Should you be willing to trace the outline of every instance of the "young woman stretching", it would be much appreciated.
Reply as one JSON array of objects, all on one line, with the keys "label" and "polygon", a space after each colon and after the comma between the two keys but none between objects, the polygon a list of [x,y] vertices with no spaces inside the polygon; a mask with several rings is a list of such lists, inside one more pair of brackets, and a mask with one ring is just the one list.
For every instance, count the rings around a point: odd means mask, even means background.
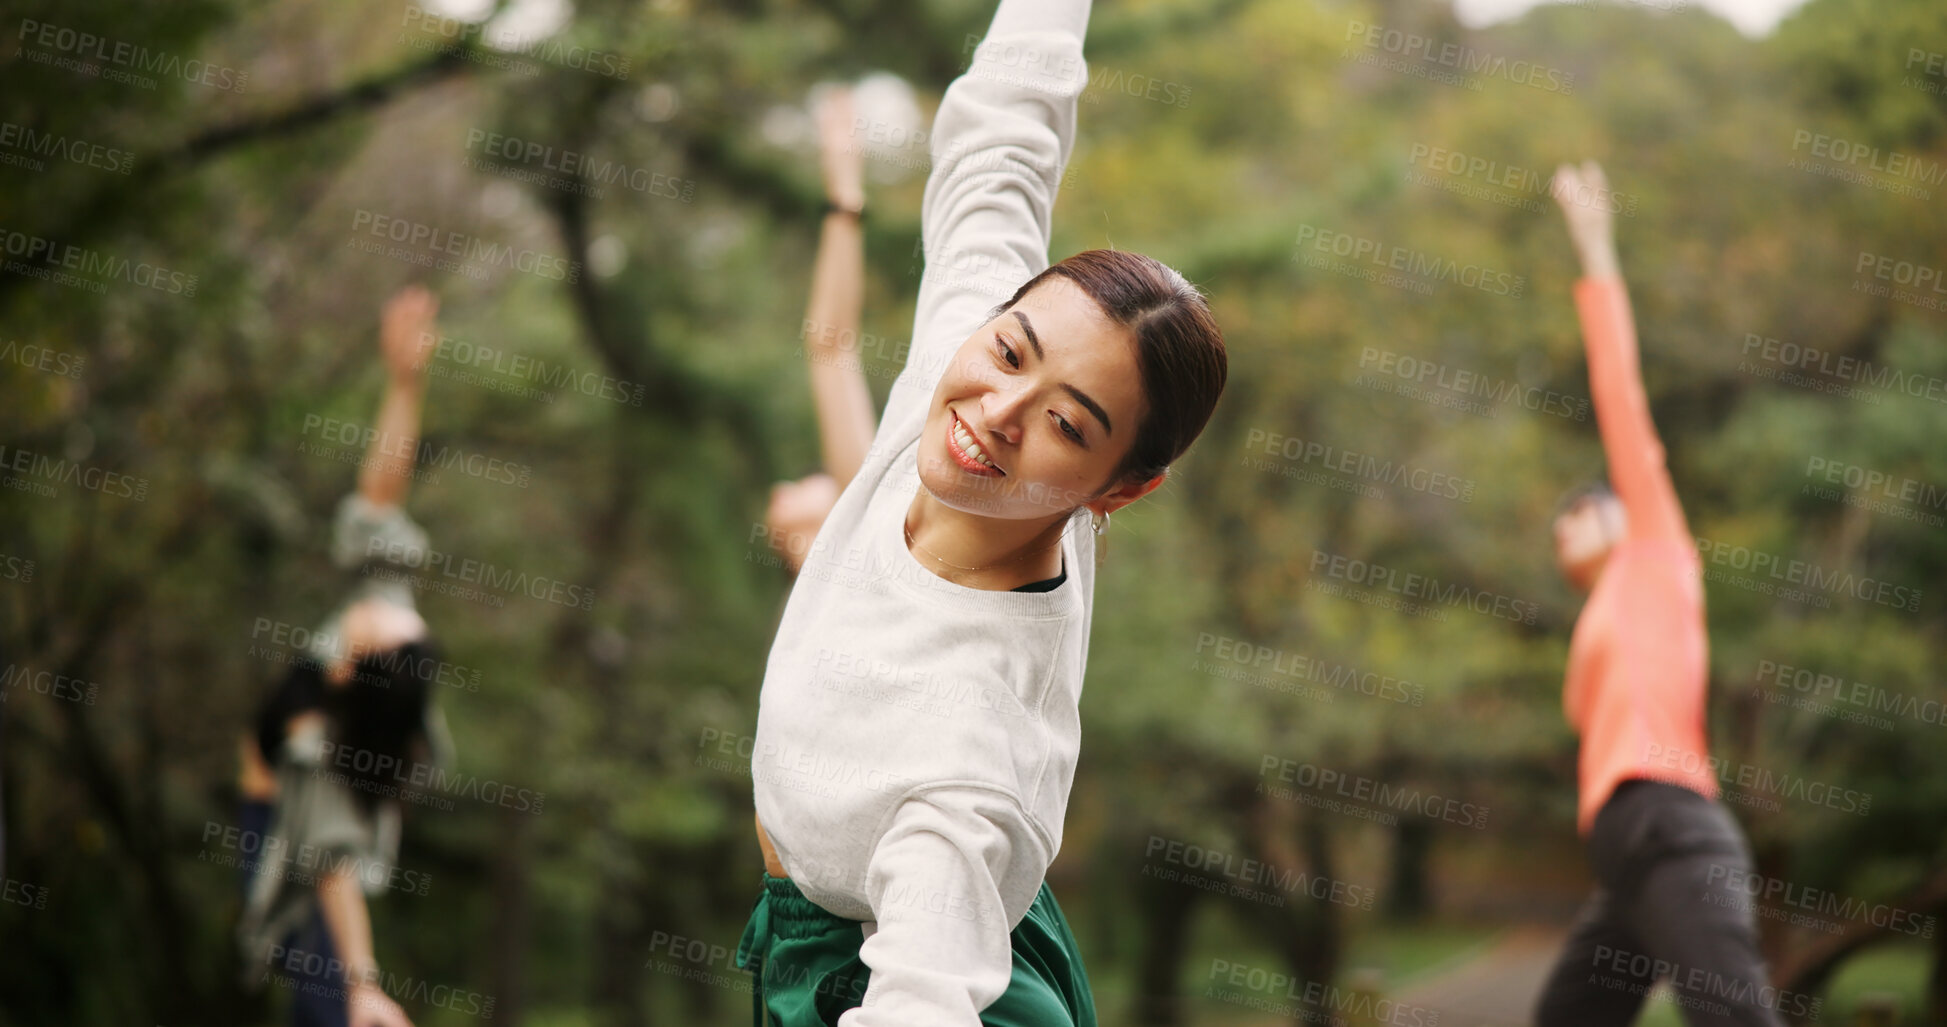
[{"label": "young woman stretching", "polygon": [[381,795],[403,778],[394,768],[449,764],[451,745],[439,707],[430,694],[440,656],[416,608],[407,568],[387,563],[395,552],[425,553],[427,533],[403,511],[418,449],[425,363],[436,335],[437,298],[416,285],[399,291],[384,307],[380,342],[390,378],[355,492],[342,499],[333,528],[332,559],[345,572],[363,572],[343,607],[317,632],[310,650],[292,657],[288,671],[257,712],[255,730],[240,740],[242,826],[260,859],[245,869],[245,906],[238,929],[252,983],[278,976],[292,992],[292,1021],[298,1027],[410,1027],[410,1019],[382,988],[367,901],[385,887],[396,860],[401,818],[399,802]]},{"label": "young woman stretching", "polygon": [[1093,1005],[1072,936],[1043,878],[1058,849],[1079,747],[1079,712],[1095,571],[1089,524],[1102,531],[1113,511],[1149,493],[1203,428],[1222,390],[1227,369],[1221,337],[1200,294],[1171,269],[1140,255],[1090,250],[1046,268],[1051,209],[1073,138],[1077,97],[1088,81],[1080,50],[1090,8],[1086,0],[1002,0],[985,41],[943,99],[932,134],[934,163],[922,207],[927,258],[909,356],[862,467],[838,499],[792,590],[761,689],[753,778],[765,883],[739,948],[739,963],[758,972],[757,1020],[792,1027],[964,1027],[975,1024],[1094,1024]]},{"label": "young woman stretching", "polygon": [[1722,805],[1706,756],[1707,642],[1699,562],[1649,411],[1640,375],[1635,330],[1615,251],[1606,177],[1591,161],[1579,169],[1563,165],[1553,185],[1584,270],[1574,290],[1587,348],[1592,398],[1613,486],[1599,485],[1570,500],[1554,524],[1557,564],[1572,585],[1590,594],[1572,635],[1563,708],[1580,736],[1578,826],[1586,840],[1599,887],[1584,909],[1539,999],[1535,1021],[1542,1027],[1602,1027],[1632,1023],[1658,975],[1669,979],[1687,1024],[1768,1025],[1779,1024],[1746,896],[1729,885],[1748,876],[1750,856],[1740,829]]}]

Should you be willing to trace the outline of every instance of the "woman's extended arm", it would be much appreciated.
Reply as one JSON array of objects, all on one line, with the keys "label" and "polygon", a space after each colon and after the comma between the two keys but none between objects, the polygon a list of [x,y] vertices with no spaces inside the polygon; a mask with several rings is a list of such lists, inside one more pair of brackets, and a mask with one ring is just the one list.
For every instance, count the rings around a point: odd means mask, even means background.
[{"label": "woman's extended arm", "polygon": [[1612,192],[1600,167],[1590,160],[1580,168],[1564,164],[1556,173],[1552,191],[1562,209],[1584,273],[1574,290],[1586,345],[1592,401],[1607,460],[1611,485],[1627,513],[1629,536],[1637,538],[1689,538],[1686,522],[1665,462],[1665,453],[1652,420],[1642,380],[1635,328],[1613,240]]},{"label": "woman's extended arm", "polygon": [[937,789],[903,801],[875,850],[865,883],[875,918],[859,957],[872,970],[860,1007],[840,1015],[838,1027],[980,1027],[980,1012],[1004,994],[1012,975],[1011,929],[1029,910],[1053,855],[1053,845],[1030,825],[1027,815],[1012,797],[980,787],[958,786]]},{"label": "woman's extended arm", "polygon": [[411,1022],[397,1003],[384,994],[373,949],[368,908],[356,871],[350,868],[338,868],[321,877],[317,887],[320,906],[347,982],[349,1027],[411,1027]]},{"label": "woman's extended arm", "polygon": [[381,404],[374,434],[359,473],[358,493],[373,506],[396,506],[403,502],[410,486],[419,442],[421,410],[424,389],[423,368],[437,337],[434,328],[439,300],[423,287],[411,285],[395,294],[387,303],[382,314],[381,347],[390,378]]},{"label": "woman's extended arm", "polygon": [[918,297],[913,336],[905,369],[887,402],[885,422],[893,422],[929,397],[957,345],[1021,284],[1047,267],[1053,208],[1074,141],[1078,98],[1089,82],[1081,48],[1091,7],[1087,0],[1001,0],[986,37],[968,53],[968,70],[949,87],[936,114],[931,137],[932,166],[922,202],[922,237],[926,266]]},{"label": "woman's extended arm", "polygon": [[850,90],[840,89],[824,99],[818,111],[822,168],[827,199],[831,207],[824,215],[802,336],[819,428],[824,469],[841,491],[862,465],[876,426],[876,417],[864,374],[859,333],[863,298],[863,239],[859,215],[865,202],[861,151],[849,142],[853,110]]}]

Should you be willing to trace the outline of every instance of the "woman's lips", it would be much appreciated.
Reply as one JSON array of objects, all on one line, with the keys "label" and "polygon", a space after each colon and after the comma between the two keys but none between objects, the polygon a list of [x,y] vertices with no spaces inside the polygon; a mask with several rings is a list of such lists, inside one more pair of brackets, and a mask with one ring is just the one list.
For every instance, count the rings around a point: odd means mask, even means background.
[{"label": "woman's lips", "polygon": [[[970,451],[979,452],[979,445],[973,439],[971,433],[954,413],[949,409],[950,418],[946,438],[947,451],[957,465],[969,473],[989,477],[1004,476],[1004,472],[992,464],[983,462]],[[966,438],[967,442],[963,444],[961,438]]]}]

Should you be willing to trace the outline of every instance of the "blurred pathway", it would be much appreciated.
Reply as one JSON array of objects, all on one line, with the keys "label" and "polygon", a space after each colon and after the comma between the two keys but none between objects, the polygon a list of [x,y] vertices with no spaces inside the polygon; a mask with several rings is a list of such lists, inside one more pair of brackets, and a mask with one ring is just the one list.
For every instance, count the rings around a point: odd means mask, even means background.
[{"label": "blurred pathway", "polygon": [[1565,939],[1565,932],[1556,928],[1534,926],[1511,929],[1490,946],[1469,958],[1410,982],[1394,996],[1398,1001],[1440,1010],[1439,1027],[1522,1027],[1530,1022],[1533,1002]]},{"label": "blurred pathway", "polygon": [[[1406,1008],[1387,1014],[1391,1021],[1347,1016],[1344,1022],[1357,1027],[1436,1022],[1438,1027],[1528,1027],[1534,1002],[1567,934],[1561,928],[1542,926],[1522,926],[1507,930],[1489,942],[1407,980],[1389,996]],[[1243,1021],[1254,1027],[1285,1027],[1304,1022],[1287,1016]],[[1423,1013],[1412,1012],[1413,1005],[1423,1008]],[[1437,1021],[1429,1015],[1437,1010]]]}]

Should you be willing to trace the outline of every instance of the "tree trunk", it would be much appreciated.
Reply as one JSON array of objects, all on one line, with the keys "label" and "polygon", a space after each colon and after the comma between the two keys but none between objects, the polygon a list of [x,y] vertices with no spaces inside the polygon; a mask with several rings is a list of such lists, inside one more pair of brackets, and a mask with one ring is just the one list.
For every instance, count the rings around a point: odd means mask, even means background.
[{"label": "tree trunk", "polygon": [[1432,905],[1428,875],[1429,858],[1433,847],[1434,834],[1430,821],[1418,818],[1410,818],[1401,822],[1394,833],[1394,846],[1387,900],[1387,916],[1394,921],[1411,921],[1426,916]]},{"label": "tree trunk", "polygon": [[1188,949],[1189,933],[1195,906],[1203,893],[1182,884],[1145,877],[1138,879],[1136,890],[1137,913],[1143,935],[1138,963],[1133,1022],[1143,1027],[1181,1027],[1185,1022],[1177,985]]},{"label": "tree trunk", "polygon": [[[1330,985],[1337,975],[1341,928],[1338,907],[1308,888],[1283,894],[1283,904],[1253,903],[1239,910],[1248,925],[1278,953],[1295,981]],[[1268,800],[1255,793],[1254,782],[1239,781],[1232,789],[1233,802],[1243,803],[1242,816],[1248,826],[1246,836],[1253,858],[1285,875],[1303,870],[1305,882],[1337,881],[1329,831],[1319,815],[1305,816],[1301,822],[1290,804]]]},{"label": "tree trunk", "polygon": [[531,931],[532,913],[528,884],[531,813],[504,808],[500,812],[500,844],[494,861],[493,878],[494,908],[491,945],[492,975],[495,1003],[494,1021],[504,1027],[519,1027],[524,1016],[526,1001],[524,974],[527,943]]},{"label": "tree trunk", "polygon": [[1927,983],[1926,1000],[1922,1021],[1930,1027],[1947,1027],[1947,932],[1936,931],[1933,938],[1933,960]]}]

